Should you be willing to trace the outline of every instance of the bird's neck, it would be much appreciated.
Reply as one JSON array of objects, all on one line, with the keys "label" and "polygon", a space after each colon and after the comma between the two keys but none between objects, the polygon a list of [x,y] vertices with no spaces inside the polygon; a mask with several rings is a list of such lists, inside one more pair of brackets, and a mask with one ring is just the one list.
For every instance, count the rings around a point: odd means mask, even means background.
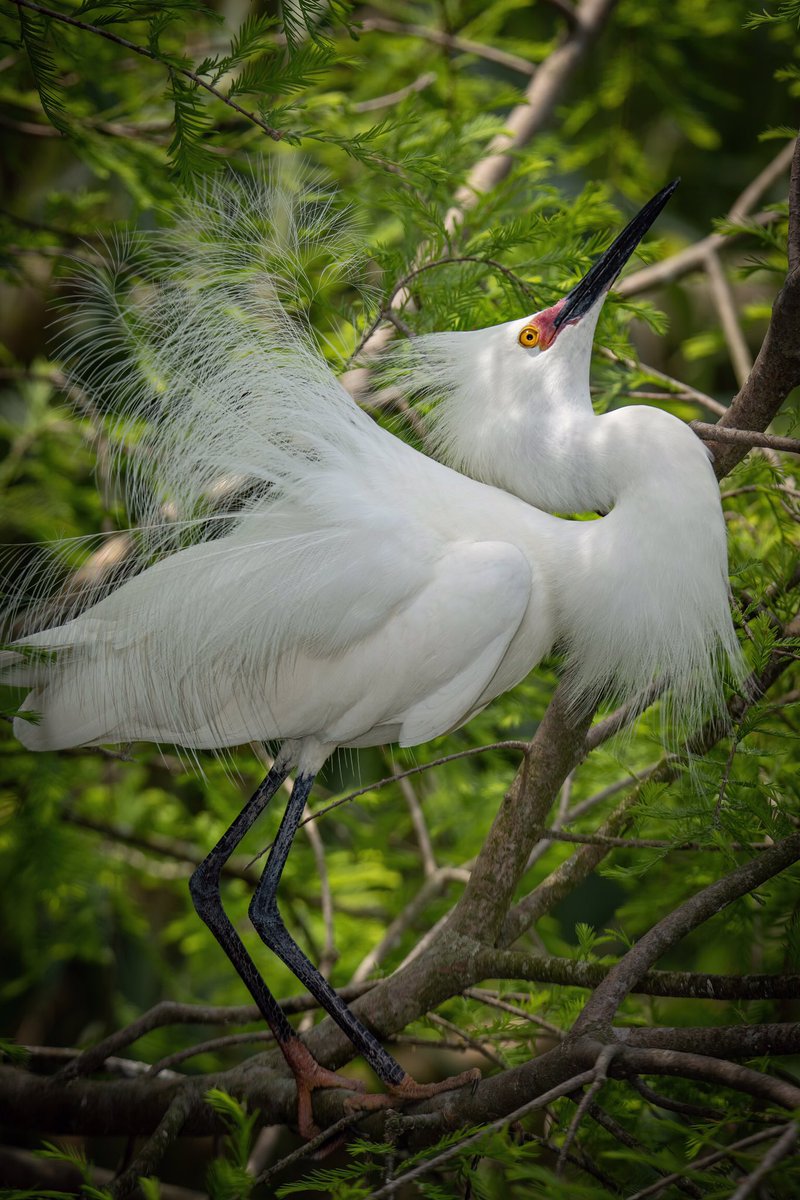
[{"label": "bird's neck", "polygon": [[726,534],[716,482],[704,446],[682,422],[658,409],[634,407],[575,422],[570,441],[571,457],[564,457],[564,471],[580,478],[572,497],[583,509],[608,513],[601,520],[563,523],[565,551],[560,556],[557,586],[575,693],[595,695],[610,683],[615,692],[629,697],[657,678],[667,678],[686,721],[693,723],[720,703],[720,679],[726,658],[738,665],[739,656],[728,603]]}]

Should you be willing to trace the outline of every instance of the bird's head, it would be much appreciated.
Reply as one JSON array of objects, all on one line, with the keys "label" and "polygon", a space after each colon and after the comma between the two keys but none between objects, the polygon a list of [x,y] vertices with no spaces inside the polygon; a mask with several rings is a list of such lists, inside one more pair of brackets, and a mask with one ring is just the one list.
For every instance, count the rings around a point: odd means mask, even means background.
[{"label": "bird's head", "polygon": [[425,372],[426,390],[440,399],[432,412],[439,456],[461,471],[509,490],[542,507],[559,507],[557,478],[574,426],[592,415],[589,385],[590,360],[594,332],[604,300],[628,259],[678,186],[677,178],[650,199],[574,288],[552,306],[525,318],[470,332],[432,334],[415,339],[412,353]]}]

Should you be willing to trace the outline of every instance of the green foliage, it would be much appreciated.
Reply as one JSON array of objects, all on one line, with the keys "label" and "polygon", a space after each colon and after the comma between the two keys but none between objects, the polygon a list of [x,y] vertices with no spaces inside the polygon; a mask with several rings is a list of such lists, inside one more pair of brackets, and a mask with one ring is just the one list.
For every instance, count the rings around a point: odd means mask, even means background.
[{"label": "green foliage", "polygon": [[247,1171],[248,1160],[253,1146],[254,1132],[259,1116],[258,1111],[248,1114],[245,1106],[223,1091],[215,1088],[208,1091],[205,1100],[223,1121],[228,1130],[220,1154],[210,1166],[207,1178],[207,1186],[211,1200],[248,1200],[254,1189],[254,1176]]},{"label": "green foliage", "polygon": [[[557,6],[466,0],[404,8],[391,19],[459,35],[457,47],[369,25],[382,12],[308,0],[231,15],[187,0],[50,2],[88,29],[7,5],[0,13],[0,109],[7,146],[0,220],[0,538],[27,564],[28,545],[69,537],[61,578],[97,564],[95,534],[110,548],[127,523],[108,476],[110,428],[65,382],[59,346],[46,331],[51,307],[70,291],[71,257],[91,257],[122,222],[147,228],[170,220],[177,195],[228,169],[245,177],[282,168],[334,182],[358,224],[366,265],[358,283],[315,258],[305,264],[301,309],[336,369],[361,363],[354,354],[371,323],[400,294],[399,320],[414,332],[473,328],[523,316],[552,302],[574,283],[638,204],[675,173],[685,180],[633,267],[668,256],[714,231],[731,240],[724,254],[750,352],[757,350],[786,261],[785,178],[764,196],[771,220],[726,217],[735,199],[792,134],[800,72],[796,2],[751,15],[741,0],[621,0],[539,135],[514,153],[511,173],[453,224],[447,220],[456,194],[522,97],[530,76],[463,47],[474,42],[534,64],[543,62],[564,33]],[[250,751],[198,764],[152,746],[33,756],[7,736],[0,766],[0,1008],[4,1059],[20,1063],[27,1044],[85,1045],[164,998],[222,1004],[246,1003],[244,989],[193,911],[185,884],[193,862],[219,837],[263,770]],[[647,714],[627,738],[603,744],[574,774],[568,804],[589,806],[569,830],[591,836],[625,797],[630,803],[615,834],[658,843],[610,851],[597,871],[540,920],[522,948],[590,963],[611,964],[661,916],[744,857],[734,846],[780,838],[798,820],[797,642],[778,631],[795,615],[797,482],[753,453],[723,484],[736,612],[749,668],[761,671],[779,645],[795,656],[779,681],[712,750],[669,783],[639,782],[663,753],[658,711]],[[726,404],[738,385],[703,276],[692,273],[659,290],[606,304],[597,342],[626,361],[597,356],[592,377],[599,411],[646,399],[688,420],[710,416],[681,383]],[[333,984],[345,984],[426,882],[407,794],[396,782],[340,804],[318,821],[336,917]],[[398,1048],[410,1070],[447,1074],[482,1046],[486,1072],[528,1061],[574,1021],[586,998],[584,989],[489,979],[484,998],[458,996],[415,1023],[405,1032],[425,1044]],[[549,1114],[480,1141],[418,1177],[408,1194],[501,1198],[610,1196],[614,1189],[573,1162],[556,1178],[554,1161],[575,1109],[564,1099]],[[576,1148],[627,1194],[725,1142],[752,1118],[749,1099],[709,1086],[701,1102],[724,1112],[724,1122],[669,1113],[613,1081],[603,1086],[602,1105],[646,1147],[627,1151],[594,1122],[583,1121]],[[680,945],[665,968],[728,973],[800,970],[796,869],[728,908]],[[520,760],[516,750],[498,748],[411,775],[438,864],[462,868],[476,856]],[[313,800],[319,810],[373,781],[465,750],[532,736],[552,694],[557,666],[553,660],[454,734],[421,748],[341,756],[329,766]],[[279,1193],[363,1197],[382,1184],[389,1147],[356,1141],[339,1157],[281,1179]],[[259,1117],[217,1090],[207,1098],[228,1131],[206,1179],[215,1200],[264,1195],[246,1171]],[[626,1024],[707,1025],[786,1019],[784,1006],[631,996],[619,1016]],[[299,836],[281,883],[281,905],[291,926],[314,959],[326,944],[323,890],[312,845]],[[300,990],[287,968],[267,955],[245,918],[252,886],[239,877],[225,880],[225,906],[278,996]],[[460,895],[462,876],[453,875],[402,929],[375,974],[392,971]],[[125,1052],[148,1063],[208,1037],[180,1026],[155,1030]],[[520,886],[527,893],[573,855],[575,846],[555,841],[529,868]],[[203,1074],[236,1065],[253,1047],[204,1049],[184,1069]],[[461,1145],[463,1129],[412,1156],[395,1146],[398,1175]],[[280,815],[271,809],[241,847],[242,865],[270,844]],[[729,1195],[735,1185],[725,1163],[690,1176],[708,1194]],[[797,1194],[797,1166],[788,1158],[769,1178],[776,1200]],[[194,1150],[174,1170],[184,1185],[201,1189],[207,1165]],[[678,1078],[658,1082],[667,1098],[697,1103],[697,1088]],[[375,417],[415,441],[405,413],[382,406]],[[797,398],[776,421],[775,432],[798,436]],[[107,1145],[97,1138],[87,1155],[108,1162]],[[81,1157],[86,1195],[100,1196]],[[455,1024],[474,1044],[459,1050]],[[751,1170],[762,1150],[736,1160]],[[796,1061],[777,1066],[796,1079]]]}]

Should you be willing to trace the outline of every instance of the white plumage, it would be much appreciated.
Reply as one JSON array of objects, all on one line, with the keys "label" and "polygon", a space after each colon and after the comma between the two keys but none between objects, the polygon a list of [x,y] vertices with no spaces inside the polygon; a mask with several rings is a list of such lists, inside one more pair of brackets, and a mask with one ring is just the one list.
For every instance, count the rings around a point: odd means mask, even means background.
[{"label": "white plumage", "polygon": [[[34,684],[24,706],[40,719],[14,723],[17,735],[31,750],[144,739],[212,750],[253,740],[306,739],[316,761],[338,745],[422,742],[458,726],[519,680],[556,645],[563,646],[575,699],[611,691],[627,699],[662,677],[692,720],[718,703],[721,671],[738,653],[728,611],[725,534],[716,485],[705,449],[684,424],[660,410],[635,407],[595,417],[589,397],[590,341],[606,286],[578,320],[563,325],[547,349],[519,345],[522,319],[472,333],[444,333],[416,339],[408,369],[439,400],[434,412],[438,452],[453,468],[416,452],[373,422],[338,383],[308,334],[285,313],[304,287],[303,256],[322,245],[349,261],[352,250],[328,203],[304,198],[293,209],[281,191],[221,190],[191,207],[175,232],[150,244],[125,246],[127,258],[89,280],[72,338],[78,380],[100,405],[116,411],[131,510],[143,528],[145,569],[72,619],[25,637],[18,645],[53,650],[54,656],[12,668],[13,679]],[[576,522],[552,516],[543,510],[607,512],[602,520]]]},{"label": "white plumage", "polygon": [[[269,991],[222,907],[219,884],[223,865],[295,765],[296,782],[249,912],[255,928],[343,1029],[385,1083],[390,1095],[359,1097],[369,1107],[424,1097],[475,1081],[473,1071],[436,1084],[417,1084],[348,1009],[290,936],[277,910],[277,885],[317,771],[335,747],[420,743],[457,727],[519,681],[554,647],[562,647],[574,705],[611,693],[630,700],[660,680],[685,724],[719,706],[726,660],[738,669],[738,651],[728,609],[725,532],[716,482],[704,447],[684,424],[659,410],[636,407],[595,417],[589,395],[590,344],[605,292],[675,186],[671,185],[647,205],[565,300],[534,316],[480,331],[418,338],[406,365],[412,386],[435,397],[435,449],[451,466],[419,453],[374,423],[339,384],[307,333],[286,314],[309,296],[303,260],[326,246],[340,262],[353,252],[328,203],[311,197],[292,208],[278,190],[222,190],[193,207],[169,237],[125,248],[126,257],[89,279],[71,337],[76,380],[108,417],[137,530],[122,568],[101,586],[70,584],[59,598],[30,578],[8,617],[13,628],[24,609],[28,630],[4,658],[6,679],[30,687],[14,732],[34,751],[142,739],[213,751],[255,740],[284,743],[266,779],[191,877],[193,903],[254,997],[297,1081],[299,1128],[313,1135],[312,1089],[353,1084],[316,1064]],[[594,521],[566,520],[547,511],[607,513]]]}]

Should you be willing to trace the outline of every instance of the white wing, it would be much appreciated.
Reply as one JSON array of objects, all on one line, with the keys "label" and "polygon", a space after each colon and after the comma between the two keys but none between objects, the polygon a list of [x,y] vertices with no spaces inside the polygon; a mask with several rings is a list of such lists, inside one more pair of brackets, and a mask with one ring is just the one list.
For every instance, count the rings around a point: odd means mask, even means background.
[{"label": "white wing", "polygon": [[298,515],[289,513],[282,529],[270,513],[269,538],[258,537],[258,519],[245,523],[237,536],[197,546],[157,564],[71,623],[25,640],[28,644],[56,648],[58,660],[24,706],[42,715],[38,724],[18,720],[16,733],[29,748],[61,748],[69,745],[145,739],[201,748],[223,747],[253,740],[311,736],[335,744],[423,741],[461,723],[483,696],[525,613],[531,594],[531,571],[523,554],[511,544],[495,542],[442,543],[417,523],[403,521],[384,510],[382,523],[372,512],[369,527],[318,529],[311,533],[291,528]]}]

